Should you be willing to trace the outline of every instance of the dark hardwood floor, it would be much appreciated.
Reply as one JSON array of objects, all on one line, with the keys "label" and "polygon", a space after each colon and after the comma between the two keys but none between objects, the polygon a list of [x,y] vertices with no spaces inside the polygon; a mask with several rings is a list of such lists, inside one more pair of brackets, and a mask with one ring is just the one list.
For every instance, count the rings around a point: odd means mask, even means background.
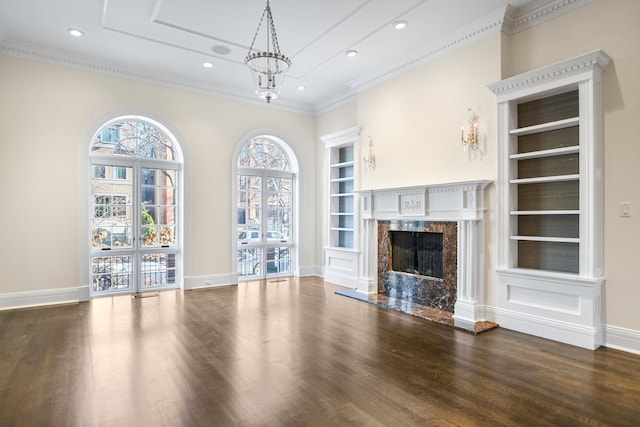
[{"label": "dark hardwood floor", "polygon": [[314,278],[267,282],[252,282],[233,287],[187,292],[165,291],[157,297],[133,299],[129,296],[97,299],[87,303],[0,312],[0,425],[5,426],[370,426],[517,426],[640,425],[640,356],[604,348],[590,351],[501,329],[474,336],[443,325],[334,294],[337,288]]}]

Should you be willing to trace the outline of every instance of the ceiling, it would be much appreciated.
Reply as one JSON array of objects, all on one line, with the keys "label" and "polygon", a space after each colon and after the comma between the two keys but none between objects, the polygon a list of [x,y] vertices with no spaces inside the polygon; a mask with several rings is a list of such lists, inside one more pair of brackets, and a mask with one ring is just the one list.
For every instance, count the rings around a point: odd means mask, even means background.
[{"label": "ceiling", "polygon": [[[107,71],[253,101],[260,102],[251,90],[252,80],[244,61],[267,0],[0,0],[0,52],[28,55],[98,70]],[[272,104],[313,112],[353,95],[369,81],[382,75],[430,46],[435,50],[449,38],[482,24],[486,17],[503,16],[508,2],[515,11],[530,10],[551,0],[271,0],[271,6],[281,52],[292,59],[292,64],[280,97]],[[407,20],[408,26],[402,30],[395,30],[392,25],[396,20]],[[81,37],[70,37],[68,28],[77,28],[85,34]],[[350,48],[360,52],[356,57],[347,57],[344,52]],[[212,62],[213,68],[203,68],[203,62]]]}]

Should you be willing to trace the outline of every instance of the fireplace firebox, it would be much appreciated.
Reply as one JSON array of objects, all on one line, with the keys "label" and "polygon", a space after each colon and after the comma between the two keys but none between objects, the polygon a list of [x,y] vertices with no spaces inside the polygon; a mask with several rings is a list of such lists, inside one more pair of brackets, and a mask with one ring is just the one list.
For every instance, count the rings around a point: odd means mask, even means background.
[{"label": "fireplace firebox", "polygon": [[390,269],[393,271],[414,274],[439,279],[443,279],[443,233],[420,232],[410,231],[389,231],[389,235],[391,248],[390,263]]}]

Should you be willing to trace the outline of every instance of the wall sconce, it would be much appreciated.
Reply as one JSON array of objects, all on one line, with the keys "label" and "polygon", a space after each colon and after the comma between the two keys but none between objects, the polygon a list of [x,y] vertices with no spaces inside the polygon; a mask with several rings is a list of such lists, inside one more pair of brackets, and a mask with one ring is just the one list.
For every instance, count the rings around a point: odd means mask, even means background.
[{"label": "wall sconce", "polygon": [[465,132],[464,125],[461,129],[461,141],[465,149],[468,147],[473,150],[477,150],[479,148],[478,125],[479,116],[470,109],[468,110],[471,114],[469,118],[468,123],[467,137],[465,139]]},{"label": "wall sconce", "polygon": [[373,142],[371,137],[369,137],[369,140],[368,151],[364,157],[363,159],[364,163],[365,171],[368,172],[373,172],[375,169],[376,165],[375,158],[375,154]]}]

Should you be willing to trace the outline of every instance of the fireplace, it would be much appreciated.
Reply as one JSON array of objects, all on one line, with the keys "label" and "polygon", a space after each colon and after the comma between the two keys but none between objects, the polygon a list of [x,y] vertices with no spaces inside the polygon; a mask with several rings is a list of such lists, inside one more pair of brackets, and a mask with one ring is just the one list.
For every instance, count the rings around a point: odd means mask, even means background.
[{"label": "fireplace", "polygon": [[[356,191],[361,197],[361,224],[359,231],[362,237],[361,267],[356,292],[375,298],[378,294],[386,299],[406,299],[423,306],[436,307],[439,312],[448,313],[456,327],[474,331],[485,321],[484,269],[484,238],[485,190],[491,181],[474,181],[407,187]],[[397,264],[391,259],[403,251],[393,251],[391,243],[395,231],[442,234],[442,274],[437,274],[438,266],[427,263],[423,266],[415,248],[404,251],[410,259]],[[326,264],[340,266],[342,271],[355,271],[355,257],[347,259],[348,254],[339,259],[330,258]],[[410,246],[427,243],[432,246],[439,246],[431,240],[436,236],[426,237],[415,235],[411,237],[399,237],[411,241]],[[432,247],[426,257],[440,258],[439,251]]]},{"label": "fireplace", "polygon": [[378,221],[378,292],[388,297],[402,300],[407,302],[454,313],[457,289],[457,222],[437,222],[392,220],[394,221]]}]

